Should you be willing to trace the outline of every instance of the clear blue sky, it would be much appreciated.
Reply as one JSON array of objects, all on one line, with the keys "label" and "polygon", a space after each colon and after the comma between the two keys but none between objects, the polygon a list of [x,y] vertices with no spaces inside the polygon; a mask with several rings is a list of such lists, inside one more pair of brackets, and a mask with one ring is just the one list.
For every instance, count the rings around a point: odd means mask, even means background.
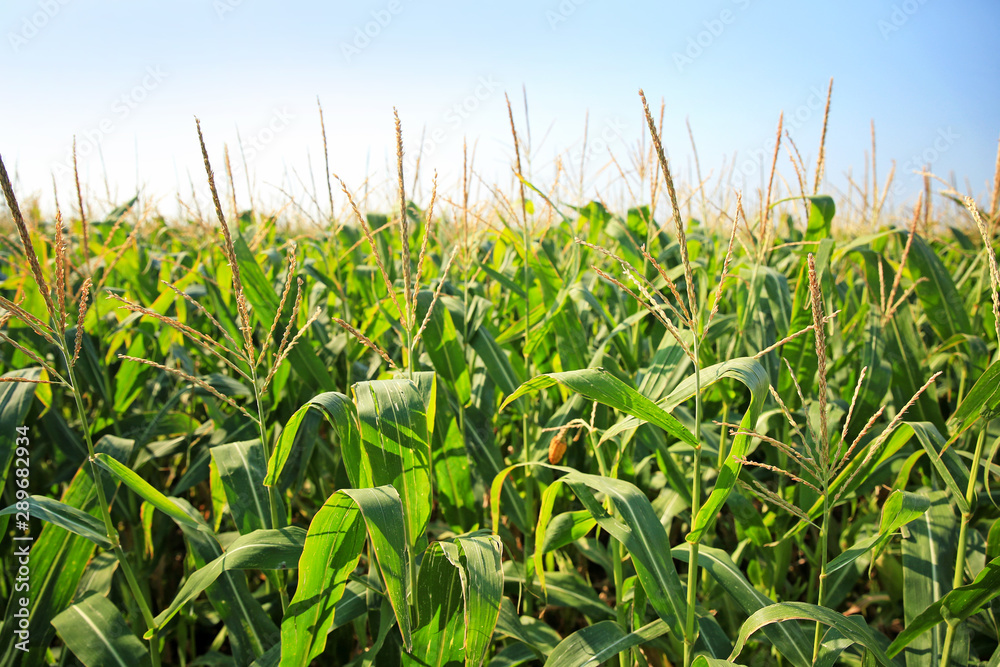
[{"label": "clear blue sky", "polygon": [[[688,176],[691,152],[684,121],[690,118],[705,175],[716,174],[736,150],[750,188],[759,182],[754,152],[771,146],[779,111],[808,162],[815,159],[822,116],[818,100],[832,75],[835,80],[828,144],[829,183],[842,187],[848,167],[861,180],[871,118],[876,122],[880,181],[896,159],[905,199],[917,189],[917,178],[905,173],[932,157],[932,170],[945,177],[954,170],[962,190],[967,177],[978,195],[988,193],[1000,132],[1000,7],[996,0],[923,0],[815,2],[744,0],[614,3],[602,0],[439,2],[399,0],[277,3],[260,0],[173,0],[169,2],[72,0],[4,0],[0,5],[0,62],[5,92],[0,105],[0,152],[24,190],[51,200],[51,173],[55,172],[64,201],[69,199],[66,162],[74,133],[81,148],[81,170],[91,196],[105,196],[99,144],[113,195],[124,199],[140,182],[148,192],[165,196],[164,212],[175,212],[172,196],[178,184],[188,193],[187,172],[203,182],[192,116],[200,116],[219,172],[223,142],[240,163],[236,127],[240,131],[257,192],[279,196],[275,187],[309,180],[309,162],[322,183],[322,157],[315,98],[323,100],[333,168],[356,188],[368,172],[383,180],[393,147],[393,105],[400,110],[409,156],[415,155],[422,127],[428,136],[423,173],[436,166],[448,188],[460,171],[462,137],[478,141],[477,165],[485,178],[509,182],[511,148],[503,92],[510,92],[520,130],[525,131],[521,89],[527,90],[535,179],[545,180],[557,153],[579,162],[585,114],[590,110],[590,169],[607,162],[607,148],[594,146],[599,135],[623,163],[643,131],[637,90],[642,87],[653,105],[666,100],[665,143],[680,176]],[[246,202],[244,182],[238,182],[238,195]]]}]

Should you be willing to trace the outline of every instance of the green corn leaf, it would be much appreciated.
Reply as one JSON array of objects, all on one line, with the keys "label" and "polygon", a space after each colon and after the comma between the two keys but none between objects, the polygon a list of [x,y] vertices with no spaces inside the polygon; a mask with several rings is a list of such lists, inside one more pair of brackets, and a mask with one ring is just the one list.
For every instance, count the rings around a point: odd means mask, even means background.
[{"label": "green corn leaf", "polygon": [[338,392],[326,392],[316,396],[296,411],[286,424],[267,466],[267,474],[264,481],[265,486],[275,486],[294,449],[309,446],[303,441],[314,439],[318,431],[318,423],[305,424],[307,416],[318,414],[323,415],[333,427],[338,436],[346,460],[357,465],[347,465],[347,471],[353,485],[359,488],[370,486],[371,471],[363,466],[369,462],[360,456],[360,432],[357,420],[357,411],[354,405],[346,395]]},{"label": "green corn leaf", "polygon": [[402,499],[406,524],[407,546],[418,551],[418,545],[426,539],[424,535],[430,517],[432,501],[430,465],[431,461],[428,423],[425,406],[416,385],[412,381],[399,379],[357,383],[353,386],[362,435],[362,457],[372,471],[372,485],[391,485],[397,489]]},{"label": "green corn leaf", "polygon": [[[614,619],[614,611],[598,597],[592,586],[575,571],[554,571],[544,573],[546,601],[549,605],[577,610],[586,617],[593,620]],[[514,561],[506,561],[503,571],[505,581],[533,586],[540,583],[537,568],[532,577],[526,579],[523,567]]]},{"label": "green corn leaf", "polygon": [[[26,501],[30,508],[31,517],[46,521],[87,539],[99,546],[106,549],[110,549],[112,545],[108,538],[103,522],[90,514],[81,510],[56,500],[43,496],[30,496]],[[7,515],[14,514],[18,511],[15,504],[0,511],[0,515]]]},{"label": "green corn leaf", "polygon": [[931,506],[929,501],[925,496],[900,490],[894,490],[883,505],[878,533],[859,541],[828,563],[827,570],[828,575],[848,565],[864,554],[874,550],[872,557],[873,561],[900,528],[921,516]]},{"label": "green corn leaf", "polygon": [[[915,291],[927,317],[927,321],[944,341],[958,334],[968,334],[972,331],[970,321],[951,275],[933,250],[920,236],[916,235],[912,240],[910,251],[907,257],[907,265],[915,280],[926,279],[915,284]],[[899,231],[900,239],[908,236],[908,232]]]},{"label": "green corn leaf", "polygon": [[465,658],[464,642],[463,601],[462,580],[459,569],[452,564],[445,554],[441,543],[433,543],[424,553],[418,575],[416,597],[416,624],[413,630],[413,643],[412,654],[408,653],[402,656],[403,667],[414,666],[443,667],[461,664]]},{"label": "green corn leaf", "polygon": [[760,628],[772,623],[798,619],[818,622],[836,629],[844,636],[861,645],[873,654],[878,663],[886,667],[892,667],[893,663],[875,634],[867,626],[855,623],[850,619],[830,609],[811,604],[799,602],[785,602],[767,606],[751,615],[742,625],[732,654],[728,659],[733,660],[739,656],[749,637]]},{"label": "green corn leaf", "polygon": [[585,536],[597,525],[596,521],[586,509],[572,512],[567,512],[557,515],[551,519],[546,528],[544,539],[539,542],[540,553],[544,555],[568,545]]},{"label": "green corn leaf", "polygon": [[[168,608],[154,618],[156,628],[161,628],[186,604],[192,601],[226,570],[250,569],[259,570],[278,570],[296,567],[302,552],[306,531],[296,527],[286,527],[278,530],[267,529],[257,530],[234,540],[222,555],[194,572],[187,579]],[[150,629],[144,637],[148,639],[153,635]]]},{"label": "green corn leaf", "polygon": [[600,665],[622,652],[661,636],[669,631],[669,626],[662,620],[658,619],[632,632],[628,632],[614,621],[603,621],[581,629],[566,637],[552,652],[545,663],[545,667],[583,667]]},{"label": "green corn leaf", "polygon": [[[581,473],[575,469],[544,464],[535,465],[567,473],[552,484],[547,492],[559,484],[567,484],[601,527],[621,543],[632,557],[640,580],[651,604],[662,620],[675,622],[686,617],[686,602],[679,577],[669,554],[669,540],[648,499],[636,486],[622,480]],[[504,478],[515,466],[511,466],[494,480],[491,493],[494,530],[499,522],[498,494]],[[551,499],[543,499],[543,507],[547,502],[549,506],[540,513],[536,536],[538,543],[544,544],[548,521],[551,514]],[[614,516],[610,515],[594,497],[593,492],[603,493],[614,507]],[[544,590],[546,574],[542,568],[535,566]]]},{"label": "green corn leaf", "polygon": [[1000,360],[992,364],[979,378],[964,399],[951,419],[960,427],[966,426],[982,415],[991,419],[1000,409]]},{"label": "green corn leaf", "polygon": [[524,395],[537,392],[557,384],[561,384],[589,399],[597,401],[632,416],[660,427],[675,437],[691,445],[697,444],[693,434],[668,412],[602,368],[595,368],[540,375],[521,385],[513,394],[509,395],[501,406],[501,410],[513,401]]},{"label": "green corn leaf", "polygon": [[[263,608],[261,603],[250,591],[245,573],[236,569],[224,569],[215,581],[205,591],[209,602],[225,624],[234,659],[239,664],[250,663],[272,647],[279,637],[278,629]],[[190,518],[189,522],[175,521],[184,535],[188,553],[196,569],[200,569],[224,555],[224,551],[218,539],[201,516],[185,499],[173,498],[173,502]]]},{"label": "green corn leaf", "polygon": [[450,385],[463,405],[469,402],[471,390],[469,371],[465,359],[464,350],[450,313],[443,303],[436,302],[429,318],[426,315],[434,296],[431,290],[421,290],[417,295],[417,322],[427,322],[421,341],[438,375]]},{"label": "green corn leaf", "polygon": [[501,566],[502,546],[499,537],[482,530],[454,538],[454,545],[460,549],[461,555],[446,542],[442,543],[445,554],[458,569],[462,582],[464,617],[464,634],[463,641],[466,667],[480,667],[484,661],[498,620],[503,590],[503,571]]},{"label": "green corn leaf", "polygon": [[266,474],[266,463],[262,444],[259,439],[217,445],[210,449],[212,460],[216,467],[231,511],[239,531],[243,536],[262,529],[272,528],[268,490],[262,483]]},{"label": "green corn leaf", "polygon": [[[241,236],[234,238],[234,246],[246,297],[260,321],[267,326],[274,321],[279,303],[279,297],[259,266],[253,254]],[[309,345],[299,344],[289,350],[288,359],[295,371],[314,390],[332,390],[336,385],[327,369],[317,355],[313,347]]]},{"label": "green corn leaf", "polygon": [[145,646],[131,631],[120,611],[105,596],[91,595],[54,616],[52,623],[62,640],[82,663],[88,667],[148,667],[150,659]]},{"label": "green corn leaf", "polygon": [[[26,382],[6,382],[0,384],[0,432],[7,434],[16,433],[15,429],[23,425],[38,385]],[[16,444],[15,438],[9,437],[3,437],[0,441],[0,488],[7,488],[7,478],[10,467],[15,458]],[[41,368],[32,368],[6,373],[3,377],[19,377],[31,379],[39,379],[41,375]]]},{"label": "green corn leaf", "polygon": [[1000,595],[1000,558],[988,562],[972,583],[952,590],[931,605],[911,622],[896,638],[889,648],[889,655],[893,656],[899,653],[914,639],[941,622],[946,621],[951,624],[956,624],[981,610],[986,604]]},{"label": "green corn leaf", "polygon": [[810,204],[808,222],[805,237],[807,241],[817,241],[830,237],[832,229],[832,220],[836,213],[836,205],[832,197],[824,195],[806,197]]},{"label": "green corn leaf", "polygon": [[[530,616],[518,616],[513,604],[509,598],[505,597],[501,599],[500,611],[496,631],[500,635],[514,638],[530,648],[538,656],[547,656],[561,640],[560,635],[550,626],[544,622]],[[505,573],[509,571],[508,565],[513,565],[512,560],[505,564]]]},{"label": "green corn leaf", "polygon": [[281,628],[282,664],[307,666],[325,649],[327,634],[333,626],[337,604],[344,596],[349,576],[357,566],[367,534],[405,645],[409,649],[412,643],[409,613],[406,601],[408,580],[403,509],[399,494],[389,484],[373,489],[335,491],[316,514],[310,524],[299,562],[299,581],[297,590],[285,614]]},{"label": "green corn leaf", "polygon": [[156,489],[128,467],[107,454],[96,453],[95,461],[146,501],[181,524],[185,524],[197,530],[206,529],[203,525],[194,520],[177,504],[175,499],[169,498]]},{"label": "green corn leaf", "polygon": [[[954,567],[954,543],[957,536],[957,521],[945,490],[927,492],[930,510],[908,525],[909,537],[902,541],[903,620],[906,627],[910,627],[916,618],[950,590]],[[944,636],[943,628],[936,627],[915,637],[907,645],[905,651],[907,667],[937,667]]]}]

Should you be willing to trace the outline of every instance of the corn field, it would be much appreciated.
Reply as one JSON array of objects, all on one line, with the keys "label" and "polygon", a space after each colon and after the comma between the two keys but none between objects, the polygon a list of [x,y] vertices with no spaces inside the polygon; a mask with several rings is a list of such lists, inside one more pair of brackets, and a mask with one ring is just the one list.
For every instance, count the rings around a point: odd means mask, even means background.
[{"label": "corn field", "polygon": [[[405,187],[401,123],[396,119],[398,170],[393,210],[374,211],[329,169],[316,198],[327,219],[311,225],[290,209],[270,213],[236,202],[229,162],[196,127],[214,209],[167,222],[137,197],[97,216],[78,191],[58,193],[55,219],[44,219],[16,192],[1,162],[0,178],[9,212],[0,260],[0,461],[4,564],[0,665],[359,666],[806,665],[1000,665],[1000,463],[1000,272],[997,267],[1000,169],[991,202],[977,202],[927,175],[925,193],[903,210],[883,206],[890,183],[864,183],[850,202],[823,194],[823,141],[816,166],[806,165],[778,127],[767,187],[717,196],[674,181],[656,120],[641,97],[646,129],[633,173],[621,173],[634,199],[620,209],[597,199],[572,204],[524,176],[525,145],[510,114],[517,181],[472,201],[473,166],[463,163],[459,186],[415,201]],[[795,167],[789,182],[776,175],[779,155]]]}]

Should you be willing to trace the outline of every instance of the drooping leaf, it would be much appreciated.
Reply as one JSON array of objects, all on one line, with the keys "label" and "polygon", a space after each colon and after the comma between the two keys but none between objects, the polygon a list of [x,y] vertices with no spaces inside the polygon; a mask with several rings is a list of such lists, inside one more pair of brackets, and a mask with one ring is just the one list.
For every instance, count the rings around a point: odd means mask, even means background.
[{"label": "drooping leaf", "polygon": [[669,626],[660,618],[632,632],[628,632],[614,621],[604,621],[578,630],[564,639],[552,652],[545,663],[546,667],[583,667],[599,665],[624,651],[654,639],[669,631]]}]

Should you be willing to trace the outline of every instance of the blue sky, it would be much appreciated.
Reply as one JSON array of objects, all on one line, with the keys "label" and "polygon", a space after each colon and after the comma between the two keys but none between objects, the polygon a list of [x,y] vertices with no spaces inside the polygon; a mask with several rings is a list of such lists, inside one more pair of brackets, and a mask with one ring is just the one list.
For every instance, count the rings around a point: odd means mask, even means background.
[{"label": "blue sky", "polygon": [[[21,189],[51,200],[51,176],[54,172],[64,200],[69,198],[68,159],[73,134],[77,135],[83,179],[92,198],[106,198],[105,171],[113,200],[125,199],[138,185],[163,199],[164,213],[175,213],[174,191],[189,193],[188,172],[199,188],[203,180],[192,116],[200,116],[218,172],[225,142],[242,173],[238,127],[257,198],[281,198],[280,189],[297,191],[323,175],[316,99],[323,101],[333,169],[356,189],[368,174],[381,183],[394,153],[392,107],[400,110],[409,158],[416,155],[422,128],[426,128],[422,176],[438,168],[443,188],[452,188],[460,171],[463,136],[477,142],[476,166],[485,180],[509,184],[512,151],[503,92],[510,93],[520,131],[526,132],[521,86],[527,91],[533,179],[546,182],[558,155],[579,168],[585,116],[589,110],[588,171],[607,164],[609,148],[627,168],[629,151],[644,132],[637,90],[642,87],[653,105],[665,100],[665,144],[680,178],[693,173],[685,120],[692,124],[704,176],[714,175],[737,154],[736,187],[755,188],[760,182],[759,153],[771,149],[779,111],[807,163],[815,161],[822,119],[821,99],[831,75],[835,80],[828,143],[828,184],[843,189],[848,168],[860,183],[874,118],[880,182],[896,159],[900,202],[909,200],[919,183],[909,172],[930,160],[933,171],[985,196],[994,171],[1000,117],[1000,2],[923,0],[816,2],[725,0],[697,3],[614,3],[603,0],[484,1],[478,2],[395,0],[278,3],[259,0],[173,0],[166,2],[71,0],[5,0],[0,6],[0,64],[6,93],[0,104],[0,155],[19,175]],[[246,206],[245,176],[238,172],[237,194]],[[791,178],[791,166],[783,156],[780,168]]]}]

